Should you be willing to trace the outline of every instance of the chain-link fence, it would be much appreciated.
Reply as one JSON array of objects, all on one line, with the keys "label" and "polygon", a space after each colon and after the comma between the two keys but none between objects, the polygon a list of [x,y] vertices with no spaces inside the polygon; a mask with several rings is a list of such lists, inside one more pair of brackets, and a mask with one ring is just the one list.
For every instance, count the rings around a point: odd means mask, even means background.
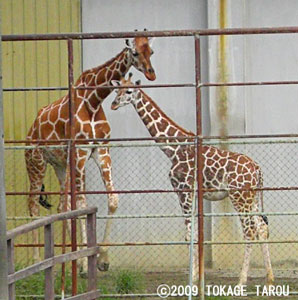
[{"label": "chain-link fence", "polygon": [[[110,148],[113,166],[113,179],[116,190],[125,192],[119,194],[120,203],[112,225],[109,254],[111,266],[109,273],[101,273],[98,279],[102,286],[103,293],[119,293],[124,291],[119,288],[119,277],[115,277],[112,273],[121,270],[134,270],[136,277],[143,277],[143,283],[136,281],[137,289],[133,290],[135,297],[139,293],[156,295],[156,288],[162,283],[187,284],[191,268],[188,245],[184,240],[185,233],[184,216],[182,216],[177,195],[173,192],[169,179],[170,162],[157,147],[124,143]],[[264,199],[265,211],[269,218],[270,248],[274,271],[287,269],[287,273],[280,272],[279,281],[286,282],[289,277],[298,278],[295,274],[297,267],[297,216],[295,204],[297,189],[296,178],[297,162],[295,158],[297,141],[252,141],[234,143],[230,140],[229,149],[249,156],[261,166],[264,176]],[[240,223],[236,214],[231,215],[232,208],[227,199],[222,202],[214,203],[204,202],[205,264],[208,268],[210,277],[206,276],[206,282],[227,283],[237,283],[230,278],[238,277],[239,267],[243,259],[244,249]],[[6,147],[5,159],[8,218],[8,230],[32,220],[28,217],[27,204],[28,184],[24,161],[24,147]],[[277,33],[276,29],[248,30],[223,31],[218,32],[208,31],[196,32],[192,31],[174,32],[157,32],[147,35],[160,36],[182,35],[194,37],[196,53],[196,83],[159,85],[159,87],[194,87],[196,91],[196,101],[198,112],[201,107],[200,99],[202,87],[233,85],[292,84],[298,82],[236,83],[200,83],[200,35],[217,34]],[[88,205],[96,205],[98,209],[97,233],[99,243],[103,238],[104,229],[107,221],[107,195],[103,193],[88,193],[88,191],[105,191],[100,177],[100,171],[91,160],[86,167],[86,187]],[[33,241],[31,235],[15,241],[15,254],[16,264],[23,266],[32,263],[33,249],[42,245],[32,245]],[[44,181],[46,191],[58,191],[48,196],[48,200],[54,205],[49,212],[40,208],[41,215],[53,213],[58,205],[60,195],[57,181],[50,166],[50,171]],[[51,35],[50,39],[67,39],[69,55],[69,75],[72,71],[72,39],[83,39],[82,35],[74,34],[70,36]],[[134,37],[137,33],[124,33],[118,34],[103,34],[85,35],[85,38],[97,38]],[[58,224],[55,229],[55,246],[57,255],[62,249],[62,226]],[[259,250],[254,250],[251,264],[254,270],[259,270],[262,266],[261,254]],[[41,35],[27,37],[28,40],[47,40],[50,36]],[[24,40],[24,36],[7,36],[6,41]],[[196,136],[200,138],[202,131],[201,124],[198,117]],[[69,144],[75,148],[76,139],[72,135]],[[278,32],[298,32],[297,27],[292,30],[285,29]],[[72,76],[69,76],[69,90],[72,88]],[[118,285],[113,290],[109,289],[116,281]],[[26,88],[22,91],[37,90],[38,88]],[[70,238],[66,242],[69,251]],[[194,229],[199,226],[194,221]],[[291,290],[298,289],[293,284]],[[195,231],[194,239],[199,235]],[[200,284],[205,282],[200,278]],[[133,276],[129,275],[130,281]]]},{"label": "chain-link fence", "polygon": [[[99,280],[107,280],[116,270],[131,269],[144,275],[146,286],[145,291],[152,291],[161,283],[175,279],[176,284],[180,282],[187,282],[189,270],[189,247],[184,243],[185,229],[184,220],[176,193],[171,192],[172,188],[168,175],[172,163],[168,159],[153,142],[144,144],[127,142],[110,147],[113,169],[113,179],[116,190],[130,192],[119,194],[119,207],[113,220],[110,242],[117,244],[109,248],[110,262],[110,272],[99,274]],[[296,181],[298,164],[295,154],[298,140],[286,139],[282,141],[274,140],[252,141],[230,141],[229,146],[230,151],[247,154],[261,166],[264,177],[264,207],[269,219],[270,241],[282,242],[270,244],[270,252],[274,270],[278,275],[279,280],[295,276],[298,266],[297,230],[298,216],[295,212],[296,207],[297,185]],[[241,225],[238,216],[209,216],[210,213],[229,214],[235,212],[227,199],[220,202],[205,202],[205,264],[208,270],[207,281],[216,278],[217,282],[225,283],[228,278],[238,277],[244,254],[244,245],[232,242],[243,242]],[[6,146],[6,170],[7,192],[28,190],[24,167],[24,150]],[[8,228],[10,229],[30,221],[27,211],[26,196],[8,196]],[[88,206],[98,206],[97,235],[98,242],[102,242],[107,213],[107,194],[86,194]],[[16,241],[16,264],[22,266],[32,263],[32,237],[28,236]],[[86,167],[86,191],[105,191],[99,170],[93,160],[89,160]],[[260,245],[254,245],[250,273],[254,279],[265,275]],[[55,228],[56,237],[55,241],[57,254],[61,251],[62,224]],[[41,215],[55,212],[60,195],[50,195],[49,200],[53,206],[51,212],[41,208]],[[56,179],[51,170],[45,181],[45,187],[55,185]],[[284,189],[266,191],[266,188],[273,189]],[[22,180],[18,178],[18,174],[22,174]]]}]

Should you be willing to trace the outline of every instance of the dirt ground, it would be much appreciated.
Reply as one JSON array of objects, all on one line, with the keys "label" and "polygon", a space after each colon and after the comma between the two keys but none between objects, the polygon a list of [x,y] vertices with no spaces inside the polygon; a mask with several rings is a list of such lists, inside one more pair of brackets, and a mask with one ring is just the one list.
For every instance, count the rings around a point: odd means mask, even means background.
[{"label": "dirt ground", "polygon": [[[142,293],[147,294],[156,293],[157,287],[161,284],[167,284],[168,286],[177,285],[187,286],[189,281],[187,270],[183,271],[180,270],[176,272],[150,272],[142,273],[144,284],[144,288],[137,293]],[[205,285],[225,285],[234,287],[237,283],[239,274],[234,271],[222,271],[206,270],[205,275]],[[290,292],[298,292],[298,269],[289,271],[285,270],[275,270],[275,279],[274,286],[280,285],[285,286],[289,285]],[[260,290],[261,292],[265,283],[265,276],[263,270],[254,270],[250,272],[246,292],[256,292],[256,285],[261,285]],[[296,295],[284,297],[272,296],[240,296],[236,297],[206,296],[206,300],[225,300],[240,299],[251,300],[249,299],[257,300],[282,299],[280,298],[294,299],[298,299],[298,293]],[[107,283],[109,274],[101,275],[101,280]],[[169,297],[166,299],[187,299],[187,297]],[[157,297],[155,298],[150,297],[146,298],[136,298],[139,299],[162,299]]]}]

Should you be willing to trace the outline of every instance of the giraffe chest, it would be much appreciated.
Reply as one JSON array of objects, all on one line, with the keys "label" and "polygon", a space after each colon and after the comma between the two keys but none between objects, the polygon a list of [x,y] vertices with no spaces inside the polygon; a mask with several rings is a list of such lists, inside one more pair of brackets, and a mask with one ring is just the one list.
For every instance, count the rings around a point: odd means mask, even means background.
[{"label": "giraffe chest", "polygon": [[78,109],[76,116],[76,138],[89,139],[93,139],[108,138],[110,135],[110,127],[103,110],[101,104],[96,110],[92,111],[86,109],[86,105],[82,102]]}]

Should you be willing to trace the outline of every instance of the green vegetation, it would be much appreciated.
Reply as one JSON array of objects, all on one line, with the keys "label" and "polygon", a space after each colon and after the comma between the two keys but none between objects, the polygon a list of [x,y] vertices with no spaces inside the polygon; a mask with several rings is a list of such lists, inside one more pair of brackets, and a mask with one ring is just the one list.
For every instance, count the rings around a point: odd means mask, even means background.
[{"label": "green vegetation", "polygon": [[144,288],[144,280],[142,275],[138,272],[130,270],[121,270],[114,275],[114,279],[115,289],[116,293],[122,294],[126,294],[140,292],[145,289]]},{"label": "green vegetation", "polygon": [[[98,282],[98,287],[102,292],[102,294],[119,294],[142,293],[145,289],[144,278],[142,274],[136,271],[132,270],[120,270],[116,272],[111,272],[109,275],[99,279]],[[21,280],[16,283],[16,291],[17,299],[25,299],[17,296],[24,295],[44,295],[44,283],[45,279],[44,272],[42,271],[31,276],[25,279]],[[55,291],[56,295],[61,295],[61,267],[60,270],[56,272],[55,279]],[[71,295],[71,272],[68,270],[65,277],[65,295]],[[78,294],[86,292],[87,288],[87,280],[82,278],[78,277]],[[16,269],[17,270],[23,269],[19,265]],[[114,298],[104,298],[107,300],[116,299]],[[26,297],[26,299],[37,299],[34,297],[30,298]]]}]

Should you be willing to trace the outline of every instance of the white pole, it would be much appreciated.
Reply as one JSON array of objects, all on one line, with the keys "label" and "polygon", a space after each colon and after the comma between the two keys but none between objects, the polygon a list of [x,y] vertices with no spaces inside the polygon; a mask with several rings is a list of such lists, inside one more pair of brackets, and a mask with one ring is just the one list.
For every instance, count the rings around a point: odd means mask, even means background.
[{"label": "white pole", "polygon": [[[2,55],[1,38],[0,41],[0,300],[8,300],[8,280],[7,275],[8,275],[7,252],[6,225],[6,205],[5,192],[4,169],[4,143],[3,120],[3,104],[2,81]],[[1,19],[0,21],[0,28],[1,26]],[[1,30],[0,32],[0,39],[1,37]]]}]

